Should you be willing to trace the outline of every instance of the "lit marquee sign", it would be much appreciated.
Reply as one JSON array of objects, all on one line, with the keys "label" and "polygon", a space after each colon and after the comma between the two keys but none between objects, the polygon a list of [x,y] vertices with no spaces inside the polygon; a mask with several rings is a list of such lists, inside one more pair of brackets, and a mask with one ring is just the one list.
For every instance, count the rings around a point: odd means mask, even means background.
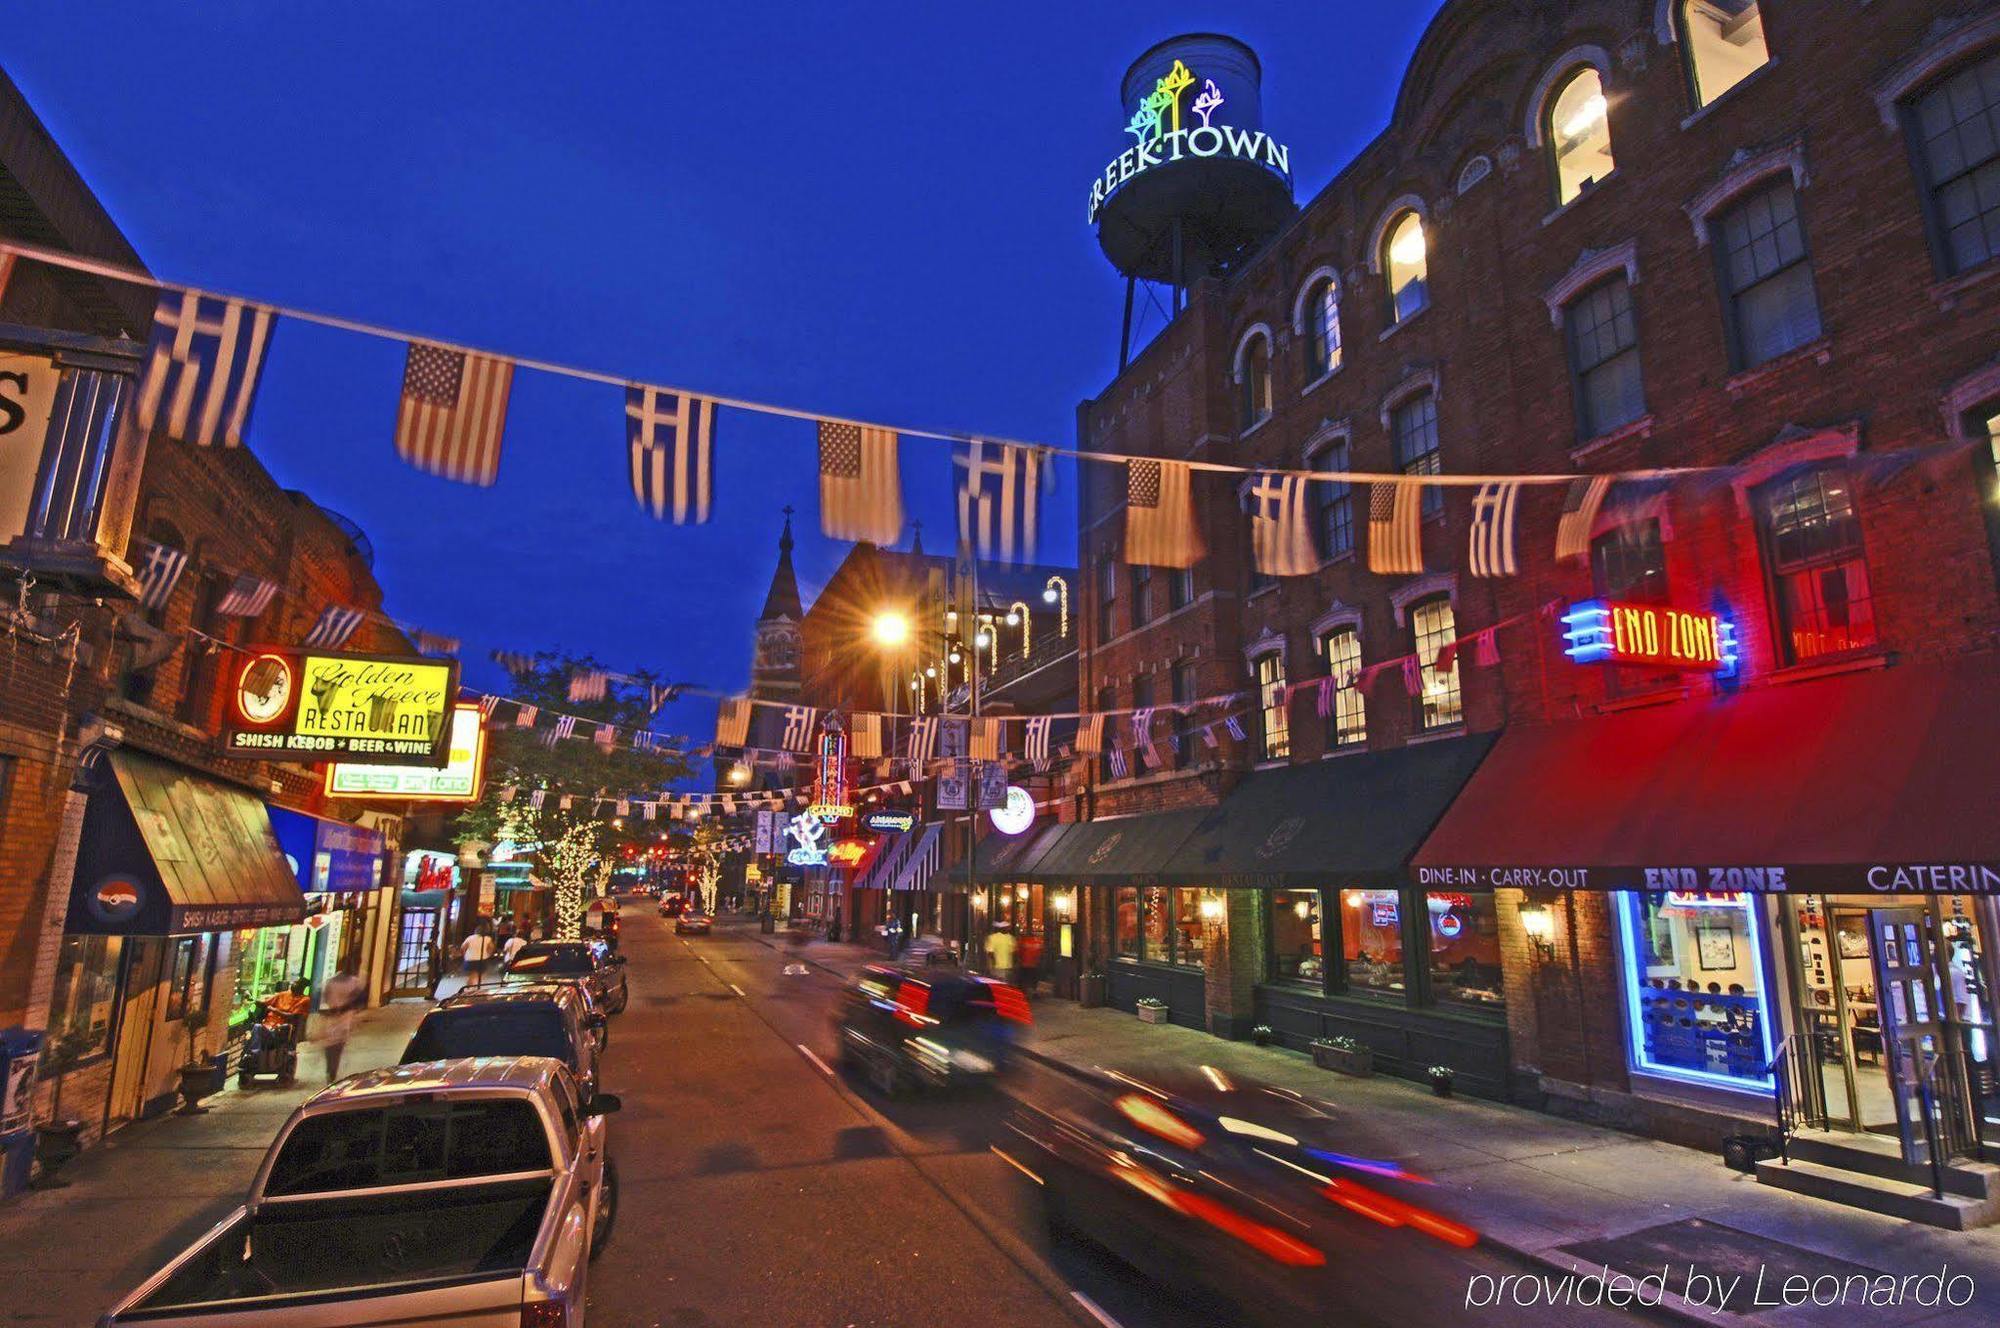
[{"label": "lit marquee sign", "polygon": [[1006,800],[1003,806],[994,807],[988,812],[992,823],[999,832],[1012,836],[1021,834],[1031,826],[1035,817],[1036,807],[1032,795],[1019,786],[1009,785],[1006,791]]},{"label": "lit marquee sign", "polygon": [[823,822],[831,823],[854,816],[852,792],[848,779],[848,738],[837,714],[828,714],[820,734],[812,799],[807,812]]},{"label": "lit marquee sign", "polygon": [[437,767],[448,758],[448,731],[457,691],[457,665],[423,658],[310,652],[293,647],[275,647],[247,652],[232,678],[221,740],[225,754],[309,765],[352,759],[373,764]]},{"label": "lit marquee sign", "polygon": [[1086,220],[1093,224],[1105,202],[1122,187],[1149,169],[1185,160],[1219,158],[1241,160],[1260,165],[1289,181],[1289,149],[1262,130],[1247,130],[1211,121],[1227,100],[1213,79],[1201,80],[1179,59],[1140,103],[1125,129],[1137,142],[1107,165],[1091,186]]},{"label": "lit marquee sign", "polygon": [[828,864],[829,832],[826,823],[809,810],[787,822],[786,831],[798,844],[787,855],[787,862],[797,866],[824,866]]},{"label": "lit marquee sign", "polygon": [[[369,800],[392,799],[451,802],[474,802],[480,797],[486,740],[478,706],[459,704],[453,712],[447,759],[443,767],[390,766],[337,762],[327,767],[325,789],[328,796]],[[493,860],[502,860],[496,847]]]},{"label": "lit marquee sign", "polygon": [[1632,664],[1734,675],[1739,658],[1734,625],[1720,614],[1662,606],[1594,600],[1575,603],[1563,618],[1565,653],[1578,663]]}]

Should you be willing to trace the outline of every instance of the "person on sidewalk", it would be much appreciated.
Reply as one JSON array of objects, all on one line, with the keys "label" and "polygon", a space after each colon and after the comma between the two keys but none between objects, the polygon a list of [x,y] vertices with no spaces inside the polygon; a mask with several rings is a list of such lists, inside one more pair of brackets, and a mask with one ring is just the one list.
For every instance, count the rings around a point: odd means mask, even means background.
[{"label": "person on sidewalk", "polygon": [[990,975],[1000,981],[1011,983],[1015,982],[1015,960],[1017,944],[1006,922],[995,923],[986,940],[985,945]]},{"label": "person on sidewalk", "polygon": [[1033,932],[1027,932],[1018,939],[1016,984],[1031,995],[1040,982],[1044,948],[1043,936]]},{"label": "person on sidewalk", "polygon": [[329,1084],[340,1078],[339,1068],[346,1044],[352,1035],[354,1016],[365,1005],[367,998],[366,984],[354,974],[343,971],[328,980],[323,991],[321,1040]]},{"label": "person on sidewalk", "polygon": [[485,972],[495,953],[493,937],[487,928],[483,922],[464,942],[460,950],[466,975],[465,986],[482,985]]},{"label": "person on sidewalk", "polygon": [[503,967],[512,963],[516,955],[530,942],[521,932],[517,931],[507,937],[501,947],[501,952],[500,956]]}]

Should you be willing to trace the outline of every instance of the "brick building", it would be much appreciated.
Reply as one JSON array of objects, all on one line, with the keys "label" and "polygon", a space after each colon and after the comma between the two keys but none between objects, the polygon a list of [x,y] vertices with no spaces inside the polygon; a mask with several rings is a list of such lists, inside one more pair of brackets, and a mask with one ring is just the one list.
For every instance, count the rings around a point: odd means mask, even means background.
[{"label": "brick building", "polygon": [[[1479,576],[1474,481],[1425,489],[1421,574],[1371,573],[1369,493],[1341,482],[1311,485],[1317,571],[1270,580],[1255,573],[1235,477],[1196,473],[1193,488],[1207,555],[1186,573],[1123,562],[1124,475],[1084,468],[1081,703],[1114,712],[1244,692],[1255,720],[1215,748],[1185,740],[1162,769],[1078,763],[1075,790],[1087,817],[1017,856],[1015,873],[1075,896],[1113,1004],[1159,996],[1178,1021],[1234,1037],[1267,1023],[1287,1045],[1351,1035],[1395,1074],[1451,1064],[1464,1088],[1695,1141],[1768,1119],[1783,1076],[1806,1080],[1823,1126],[1910,1132],[1868,969],[1870,909],[1900,908],[1930,939],[1927,965],[1953,1047],[1984,1048],[1993,987],[1995,838],[1972,793],[2000,775],[1979,745],[1994,721],[1996,566],[1993,426],[2000,384],[2000,193],[2000,15],[1991,4],[1884,0],[1858,15],[1801,0],[1452,0],[1423,35],[1383,132],[1248,259],[1191,287],[1186,307],[1077,418],[1081,447],[1276,468],[1505,477],[1703,467],[1696,475],[1621,480],[1570,526],[1581,556],[1554,556],[1568,484],[1514,490],[1514,570]],[[1576,650],[1577,608],[1601,602],[1734,633],[1735,666],[1637,649]],[[1965,1133],[1994,1077],[1981,1051],[1961,1054],[1955,1128]],[[1956,871],[1876,873],[1897,862],[1962,864]],[[1647,867],[1727,868],[1719,877],[1648,874]],[[1844,947],[1837,974],[1815,966],[1816,946]]]}]

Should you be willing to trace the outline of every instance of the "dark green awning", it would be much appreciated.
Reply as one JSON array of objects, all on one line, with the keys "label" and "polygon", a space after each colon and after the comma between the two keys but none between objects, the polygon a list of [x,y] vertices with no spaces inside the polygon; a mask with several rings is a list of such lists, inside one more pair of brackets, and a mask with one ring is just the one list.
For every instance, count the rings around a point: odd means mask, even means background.
[{"label": "dark green awning", "polygon": [[1409,861],[1492,747],[1495,734],[1474,734],[1383,751],[1344,756],[1252,774],[1212,810],[1188,814],[1194,823],[1161,873],[1161,882],[1230,887],[1265,887],[1401,883]]},{"label": "dark green awning", "polygon": [[[1013,837],[994,832],[982,837],[978,842],[974,867],[980,883],[1014,882],[1030,879],[1027,874],[1070,826],[1050,821]],[[962,891],[968,887],[968,864],[962,856],[959,860],[939,870],[932,878],[929,888],[935,891]]]},{"label": "dark green awning", "polygon": [[1169,883],[1165,873],[1171,858],[1192,832],[1204,813],[1200,808],[1078,823],[1064,828],[1068,831],[1022,878],[1049,884],[1099,885],[1143,885]]}]

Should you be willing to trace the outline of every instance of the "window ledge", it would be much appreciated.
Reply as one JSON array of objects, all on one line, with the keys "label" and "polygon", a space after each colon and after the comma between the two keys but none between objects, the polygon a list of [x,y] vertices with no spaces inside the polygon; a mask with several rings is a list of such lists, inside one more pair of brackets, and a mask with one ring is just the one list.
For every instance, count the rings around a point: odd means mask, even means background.
[{"label": "window ledge", "polygon": [[1351,548],[1321,561],[1318,570],[1323,571],[1339,564],[1356,561],[1357,553],[1355,549]]},{"label": "window ledge", "polygon": [[1364,738],[1337,745],[1323,752],[1320,760],[1342,759],[1366,754],[1372,749]]},{"label": "window ledge", "polygon": [[1275,410],[1266,414],[1246,428],[1240,430],[1237,436],[1239,441],[1247,439],[1269,425],[1275,417]]},{"label": "window ledge", "polygon": [[1274,581],[1271,585],[1264,586],[1249,592],[1245,597],[1245,602],[1254,601],[1273,594],[1280,588],[1278,583]]},{"label": "window ledge", "polygon": [[1853,672],[1876,670],[1890,667],[1896,661],[1891,652],[1876,647],[1839,656],[1827,661],[1794,665],[1776,670],[1766,676],[1765,680],[1768,685],[1784,685]]},{"label": "window ledge", "polygon": [[1302,397],[1308,395],[1340,374],[1345,366],[1344,361],[1323,373],[1302,388],[1300,393]]},{"label": "window ledge", "polygon": [[1685,131],[1702,120],[1717,108],[1726,105],[1744,88],[1757,82],[1779,63],[1779,57],[1769,56],[1764,63],[1713,99],[1684,118],[1680,123],[1680,128]]},{"label": "window ledge", "polygon": [[1594,181],[1566,203],[1561,204],[1543,216],[1539,224],[1543,227],[1548,226],[1586,201],[1600,194],[1606,186],[1621,178],[1621,169],[1614,165],[1614,170],[1601,179]]},{"label": "window ledge", "polygon": [[1467,736],[1468,731],[1463,720],[1450,724],[1412,734],[1406,740],[1405,745],[1414,745],[1460,738]]},{"label": "window ledge", "polygon": [[1254,763],[1251,768],[1253,772],[1257,772],[1288,767],[1292,764],[1289,757],[1262,760]]},{"label": "window ledge", "polygon": [[1614,429],[1578,443],[1570,449],[1569,454],[1573,462],[1582,462],[1603,450],[1632,439],[1649,437],[1655,423],[1655,415],[1649,412]]},{"label": "window ledge", "polygon": [[2000,276],[2000,259],[1990,259],[1967,271],[1934,283],[1929,288],[1929,294],[1942,311],[1948,312],[1956,308],[1959,297],[1971,290],[1988,283]]},{"label": "window ledge", "polygon": [[1404,329],[1414,323],[1430,310],[1433,306],[1427,301],[1422,307],[1401,320],[1394,322],[1378,335],[1378,342],[1384,342]]},{"label": "window ledge", "polygon": [[1724,388],[1734,396],[1759,385],[1767,379],[1810,360],[1824,366],[1833,360],[1831,336],[1823,335],[1817,339],[1755,366],[1738,372],[1725,381]]}]

